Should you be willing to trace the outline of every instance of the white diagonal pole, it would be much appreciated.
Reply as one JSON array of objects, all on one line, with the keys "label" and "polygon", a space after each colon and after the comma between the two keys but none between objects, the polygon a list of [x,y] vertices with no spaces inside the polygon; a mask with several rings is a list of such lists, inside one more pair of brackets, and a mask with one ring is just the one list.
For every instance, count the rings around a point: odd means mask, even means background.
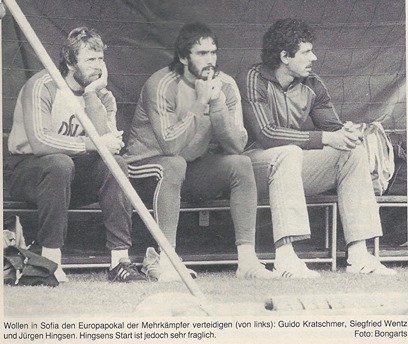
[{"label": "white diagonal pole", "polygon": [[204,296],[196,283],[190,275],[185,265],[181,262],[174,249],[170,244],[132,186],[130,182],[121,169],[112,155],[102,142],[94,126],[78,102],[45,49],[35,33],[27,19],[15,0],[4,0],[4,2],[11,13],[44,66],[57,85],[59,89],[65,92],[70,98],[73,104],[78,104],[78,110],[77,117],[97,149],[101,157],[138,213],[141,218],[154,238],[167,255],[176,270],[192,294],[201,300],[203,304],[203,308],[206,309]]}]

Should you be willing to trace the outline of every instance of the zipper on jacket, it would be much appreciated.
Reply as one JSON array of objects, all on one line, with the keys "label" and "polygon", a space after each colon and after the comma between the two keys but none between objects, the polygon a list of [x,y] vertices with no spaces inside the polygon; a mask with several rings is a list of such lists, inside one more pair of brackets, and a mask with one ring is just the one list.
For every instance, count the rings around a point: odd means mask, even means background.
[{"label": "zipper on jacket", "polygon": [[285,103],[286,111],[286,125],[289,129],[290,124],[289,117],[288,107],[287,100],[287,91],[283,91]]}]

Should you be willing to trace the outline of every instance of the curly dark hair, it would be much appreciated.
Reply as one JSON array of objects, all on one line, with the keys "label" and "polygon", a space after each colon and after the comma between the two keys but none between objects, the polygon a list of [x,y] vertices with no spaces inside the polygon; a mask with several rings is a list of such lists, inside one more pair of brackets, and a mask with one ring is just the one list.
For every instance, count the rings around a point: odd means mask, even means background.
[{"label": "curly dark hair", "polygon": [[289,18],[281,19],[275,22],[268,30],[263,37],[263,45],[261,57],[263,63],[273,69],[278,68],[281,62],[280,54],[282,51],[286,51],[289,57],[293,57],[298,50],[300,42],[313,42],[315,38],[313,31],[309,27],[306,22],[300,20]]},{"label": "curly dark hair", "polygon": [[80,47],[84,45],[87,46],[96,51],[102,51],[106,50],[106,46],[103,42],[98,32],[94,29],[90,29],[86,27],[79,27],[74,29],[70,32],[61,49],[60,53],[60,57],[59,70],[64,78],[68,73],[68,65],[74,65],[78,62],[77,57]]},{"label": "curly dark hair", "polygon": [[213,39],[214,43],[218,48],[218,41],[216,36],[210,28],[204,24],[200,22],[195,22],[186,24],[182,27],[176,40],[175,47],[175,51],[173,61],[169,65],[170,70],[174,71],[179,74],[183,76],[184,69],[184,65],[181,63],[180,58],[185,58],[189,56],[191,52],[192,45],[199,43],[201,39],[209,38]]}]

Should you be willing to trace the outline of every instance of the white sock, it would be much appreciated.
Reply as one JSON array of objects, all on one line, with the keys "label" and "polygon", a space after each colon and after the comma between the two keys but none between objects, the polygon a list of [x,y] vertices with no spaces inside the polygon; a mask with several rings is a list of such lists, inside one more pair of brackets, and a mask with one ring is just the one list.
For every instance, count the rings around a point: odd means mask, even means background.
[{"label": "white sock", "polygon": [[277,266],[282,267],[295,260],[299,260],[299,259],[294,250],[292,243],[288,243],[278,247],[275,250],[275,259],[274,266],[277,267]]},{"label": "white sock", "polygon": [[66,282],[69,280],[68,279],[65,273],[62,269],[61,264],[61,249],[59,248],[52,248],[42,247],[42,250],[41,255],[46,258],[58,264],[56,271],[55,270],[54,275],[59,282]]},{"label": "white sock", "polygon": [[42,251],[41,255],[46,258],[56,263],[60,266],[61,264],[61,249],[59,248],[52,248],[42,247]]},{"label": "white sock", "polygon": [[359,240],[361,241],[356,241],[349,244],[348,249],[348,259],[350,263],[360,261],[363,257],[367,255],[367,250],[366,241],[364,240]]},{"label": "white sock", "polygon": [[242,268],[243,267],[248,267],[259,263],[259,261],[256,255],[254,246],[249,244],[242,244],[244,245],[239,245],[237,246],[238,258],[238,266]]},{"label": "white sock", "polygon": [[117,266],[122,258],[129,259],[128,252],[127,248],[122,250],[111,250],[111,264],[110,269],[112,269]]}]

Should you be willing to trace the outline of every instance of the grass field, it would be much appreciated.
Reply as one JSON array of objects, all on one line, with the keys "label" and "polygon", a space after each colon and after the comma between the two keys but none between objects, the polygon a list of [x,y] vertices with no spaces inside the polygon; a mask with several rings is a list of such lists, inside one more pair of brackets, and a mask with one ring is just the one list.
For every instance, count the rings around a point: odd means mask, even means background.
[{"label": "grass field", "polygon": [[[129,284],[111,283],[106,280],[106,270],[70,271],[69,276],[70,281],[55,288],[43,287],[16,287],[4,286],[4,315],[9,316],[39,316],[43,315],[80,316],[90,315],[137,316],[137,305],[148,296],[158,293],[175,292],[183,292],[190,294],[182,282],[165,283],[141,282]],[[249,281],[236,279],[234,273],[234,267],[208,267],[198,270],[199,276],[196,281],[210,302],[221,303],[262,303],[274,296],[290,295],[323,294],[394,293],[408,293],[408,266],[403,264],[397,264],[393,266],[398,270],[399,274],[395,276],[366,276],[346,274],[343,269],[339,271],[319,270],[322,274],[321,278],[313,280],[296,280],[284,279],[265,281]],[[322,269],[322,264],[313,268]]]}]

